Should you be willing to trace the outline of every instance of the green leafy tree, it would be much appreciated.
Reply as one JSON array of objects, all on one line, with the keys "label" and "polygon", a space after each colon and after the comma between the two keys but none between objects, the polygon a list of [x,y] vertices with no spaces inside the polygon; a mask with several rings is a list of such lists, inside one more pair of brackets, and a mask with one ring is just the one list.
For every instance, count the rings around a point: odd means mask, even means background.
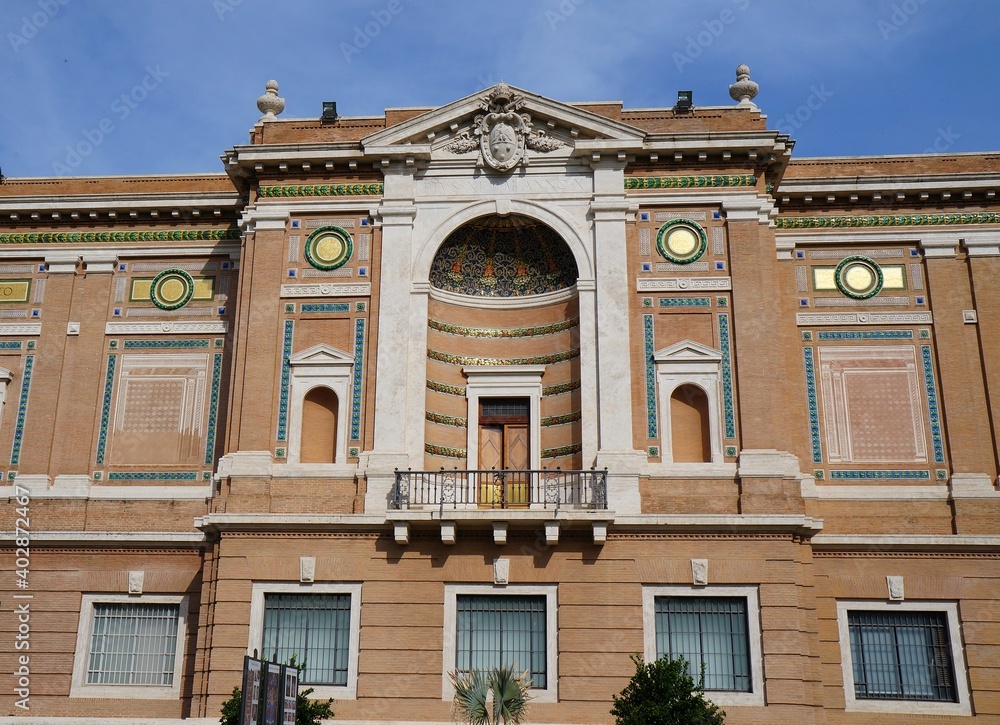
[{"label": "green leafy tree", "polygon": [[531,686],[529,672],[517,673],[512,666],[503,666],[490,671],[472,670],[467,674],[449,673],[454,689],[453,710],[456,717],[472,725],[519,725],[526,717],[530,699],[529,694]]},{"label": "green leafy tree", "polygon": [[683,658],[673,660],[664,657],[646,664],[640,655],[633,655],[632,659],[636,666],[636,672],[620,695],[613,696],[614,703],[611,713],[616,719],[617,725],[723,725],[725,713],[704,697],[702,685],[705,673],[697,684],[689,673],[687,664]]}]

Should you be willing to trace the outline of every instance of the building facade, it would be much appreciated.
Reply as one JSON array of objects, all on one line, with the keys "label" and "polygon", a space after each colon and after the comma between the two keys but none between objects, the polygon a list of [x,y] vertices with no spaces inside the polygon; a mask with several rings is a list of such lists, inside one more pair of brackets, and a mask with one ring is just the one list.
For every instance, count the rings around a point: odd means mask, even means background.
[{"label": "building facade", "polygon": [[770,128],[752,100],[757,88],[741,70],[732,106],[624,109],[619,102],[564,103],[501,84],[438,108],[388,109],[384,116],[282,119],[276,84],[268,84],[249,143],[223,153],[224,174],[7,180],[0,188],[0,448],[5,498],[0,657],[0,722],[216,722],[249,653],[307,662],[302,680],[336,700],[337,721],[450,722],[451,672],[515,662],[533,681],[532,723],[608,723],[611,700],[634,672],[630,654],[683,656],[706,667],[706,690],[735,723],[1000,722],[1000,499],[996,429],[1000,422],[1000,154],[794,159],[792,138]]}]

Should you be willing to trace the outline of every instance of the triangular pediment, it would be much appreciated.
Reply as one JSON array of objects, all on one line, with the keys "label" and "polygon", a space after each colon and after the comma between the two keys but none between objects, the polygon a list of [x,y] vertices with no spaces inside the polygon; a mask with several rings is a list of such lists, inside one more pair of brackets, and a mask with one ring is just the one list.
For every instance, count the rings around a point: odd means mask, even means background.
[{"label": "triangular pediment", "polygon": [[659,362],[720,362],[722,358],[722,352],[708,346],[689,340],[682,340],[654,353],[654,361]]},{"label": "triangular pediment", "polygon": [[611,148],[639,148],[645,135],[641,130],[581,108],[560,102],[501,83],[445,105],[423,113],[364,138],[361,143],[368,154],[400,152],[399,146],[408,146],[414,153],[447,146],[473,127],[475,116],[487,113],[491,97],[501,93],[510,93],[516,100],[516,114],[528,114],[532,127],[550,138],[562,140],[570,147],[581,141],[604,141]]},{"label": "triangular pediment", "polygon": [[353,364],[354,360],[352,356],[345,352],[336,349],[326,344],[319,344],[297,353],[289,357],[289,363],[294,366],[309,365],[336,365]]}]

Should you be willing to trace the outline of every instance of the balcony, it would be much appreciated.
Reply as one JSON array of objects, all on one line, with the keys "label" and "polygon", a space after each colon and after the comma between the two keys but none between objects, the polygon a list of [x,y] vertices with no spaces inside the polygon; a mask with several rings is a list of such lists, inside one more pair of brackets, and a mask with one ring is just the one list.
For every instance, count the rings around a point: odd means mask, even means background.
[{"label": "balcony", "polygon": [[607,470],[601,470],[445,470],[436,471],[396,471],[396,478],[389,509],[402,510],[418,508],[436,508],[443,513],[447,510],[505,509],[556,510],[565,508],[589,510],[607,510]]},{"label": "balcony", "polygon": [[393,522],[397,544],[409,544],[411,526],[440,525],[442,542],[454,545],[459,524],[463,529],[492,528],[494,543],[506,544],[508,527],[521,528],[543,526],[546,545],[558,543],[560,528],[586,526],[592,529],[594,543],[603,544],[606,536],[607,524],[615,516],[608,510],[607,491],[607,470],[457,470],[397,471],[388,506],[387,518]]}]

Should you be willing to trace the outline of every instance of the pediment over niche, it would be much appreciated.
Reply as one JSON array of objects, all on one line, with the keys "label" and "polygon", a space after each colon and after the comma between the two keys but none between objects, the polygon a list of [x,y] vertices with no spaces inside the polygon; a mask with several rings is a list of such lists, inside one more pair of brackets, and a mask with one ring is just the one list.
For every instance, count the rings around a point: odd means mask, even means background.
[{"label": "pediment over niche", "polygon": [[366,154],[391,157],[403,154],[447,156],[458,158],[477,158],[477,164],[505,172],[525,163],[531,158],[554,154],[608,153],[642,147],[644,131],[583,109],[515,88],[501,82],[493,87],[422,114],[362,139]]},{"label": "pediment over niche", "polygon": [[654,361],[660,363],[703,363],[718,364],[722,359],[722,352],[708,346],[689,340],[682,340],[654,353]]},{"label": "pediment over niche", "polygon": [[289,364],[293,366],[316,366],[349,365],[354,363],[354,358],[347,353],[336,349],[326,344],[319,344],[289,356]]}]

